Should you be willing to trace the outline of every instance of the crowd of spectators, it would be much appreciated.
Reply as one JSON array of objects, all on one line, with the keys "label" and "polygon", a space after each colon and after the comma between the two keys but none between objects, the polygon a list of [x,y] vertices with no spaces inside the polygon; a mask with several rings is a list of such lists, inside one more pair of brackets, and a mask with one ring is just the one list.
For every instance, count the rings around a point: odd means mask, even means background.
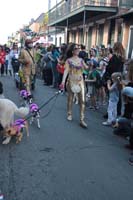
[{"label": "crowd of spectators", "polygon": [[[111,47],[105,48],[104,45],[93,47],[87,52],[84,45],[78,45],[80,50],[79,55],[89,68],[83,70],[83,75],[85,83],[86,99],[86,105],[90,109],[94,110],[94,112],[100,108],[105,108],[107,112],[102,116],[107,119],[103,123],[104,126],[112,126],[114,134],[122,136],[129,139],[129,144],[125,147],[133,150],[133,127],[132,123],[133,115],[133,58],[126,60],[125,57],[125,50],[120,42],[116,42],[112,48]],[[53,88],[59,89],[60,85],[62,81],[63,74],[65,69],[66,55],[67,50],[70,44],[63,44],[59,47],[52,45],[46,48],[41,44],[37,44],[33,47],[35,50],[36,75],[43,80],[43,84],[49,86]],[[15,76],[15,73],[19,71],[21,64],[18,59],[20,51],[21,51],[15,43],[10,50],[6,45],[0,47],[0,72],[1,76],[7,75],[11,76]],[[128,160],[133,164],[133,159]]]}]

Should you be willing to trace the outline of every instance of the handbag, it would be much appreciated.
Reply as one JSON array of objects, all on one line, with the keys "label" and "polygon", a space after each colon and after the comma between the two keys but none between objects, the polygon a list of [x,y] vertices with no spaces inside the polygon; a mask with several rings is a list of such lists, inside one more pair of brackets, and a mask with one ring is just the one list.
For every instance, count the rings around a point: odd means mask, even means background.
[{"label": "handbag", "polygon": [[64,65],[62,65],[58,63],[57,66],[57,70],[60,74],[64,74],[64,69],[65,71]]},{"label": "handbag", "polygon": [[79,93],[81,90],[81,88],[79,84],[76,84],[71,82],[70,84],[71,90],[73,93]]}]

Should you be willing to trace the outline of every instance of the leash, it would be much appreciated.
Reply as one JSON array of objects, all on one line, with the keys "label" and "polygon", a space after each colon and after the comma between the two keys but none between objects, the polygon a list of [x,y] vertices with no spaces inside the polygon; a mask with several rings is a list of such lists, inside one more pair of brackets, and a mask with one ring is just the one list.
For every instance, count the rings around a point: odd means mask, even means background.
[{"label": "leash", "polygon": [[[58,95],[62,93],[63,92],[59,90],[58,92],[57,92],[44,103],[38,108],[38,112],[39,111],[45,106],[48,104],[55,98],[55,100],[50,110],[47,114],[42,117],[43,118],[47,117],[49,115],[53,108],[56,102]],[[32,117],[32,115],[30,115],[23,120],[24,121],[26,121]]]},{"label": "leash", "polygon": [[55,93],[52,97],[47,100],[49,101],[47,101],[40,106],[38,110],[40,110],[50,102],[55,98],[57,98],[57,96],[62,92],[59,91]]},{"label": "leash", "polygon": [[47,117],[52,111],[56,103],[57,97],[59,96],[56,96],[54,101],[53,102],[52,106],[51,107],[47,113],[41,117],[43,119]]}]

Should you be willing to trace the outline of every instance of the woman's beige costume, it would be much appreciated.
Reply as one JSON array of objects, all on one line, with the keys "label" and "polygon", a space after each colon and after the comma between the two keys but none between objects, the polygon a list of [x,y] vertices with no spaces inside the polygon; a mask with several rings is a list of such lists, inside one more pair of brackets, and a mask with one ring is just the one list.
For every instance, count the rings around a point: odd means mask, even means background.
[{"label": "woman's beige costume", "polygon": [[78,97],[80,109],[80,125],[85,128],[87,128],[87,124],[84,122],[85,112],[85,86],[83,76],[83,71],[85,67],[85,64],[83,60],[81,59],[77,59],[75,62],[74,60],[70,58],[69,60],[68,58],[65,64],[65,70],[62,83],[64,83],[66,79],[66,78],[68,74],[68,77],[66,85],[68,94],[67,109],[68,120],[72,120],[72,107],[74,94],[76,93]]}]

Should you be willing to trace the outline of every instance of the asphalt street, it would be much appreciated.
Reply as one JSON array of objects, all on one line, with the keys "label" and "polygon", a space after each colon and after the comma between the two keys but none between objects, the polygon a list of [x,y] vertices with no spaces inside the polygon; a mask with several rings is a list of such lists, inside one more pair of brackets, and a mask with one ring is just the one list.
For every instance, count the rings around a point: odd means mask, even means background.
[{"label": "asphalt street", "polygon": [[[111,128],[102,126],[103,117],[102,116],[104,109],[95,112],[88,109],[86,109],[86,120],[88,124],[88,130],[82,129],[79,125],[79,110],[78,105],[74,105],[72,122],[68,122],[66,118],[66,95],[59,95],[55,102],[53,101],[41,110],[41,130],[37,128],[36,123],[30,125],[30,136],[28,139],[25,134],[20,144],[15,144],[15,138],[7,145],[0,144],[0,188],[4,196],[4,200],[133,200],[133,167],[128,164],[128,159],[130,155],[130,151],[126,150],[124,146],[128,141],[120,137],[113,135]],[[48,100],[51,96],[55,94],[55,90],[47,86],[44,86],[42,80],[37,80],[36,89],[34,93],[34,100],[39,106]],[[4,85],[4,92],[6,97],[11,99],[20,107],[20,98],[12,77],[2,77],[1,79]],[[43,117],[52,109],[52,110],[47,117]]]}]

